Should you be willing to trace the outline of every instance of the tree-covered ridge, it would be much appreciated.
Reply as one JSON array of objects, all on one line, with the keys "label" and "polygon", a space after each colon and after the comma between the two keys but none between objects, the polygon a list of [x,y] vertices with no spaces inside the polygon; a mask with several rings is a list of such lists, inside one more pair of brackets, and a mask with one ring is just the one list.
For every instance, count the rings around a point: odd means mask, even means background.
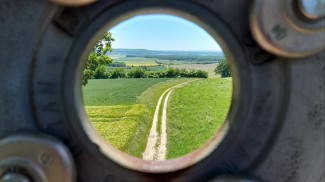
[{"label": "tree-covered ridge", "polygon": [[[218,56],[200,55],[142,55],[142,57],[147,58],[156,58],[162,60],[172,60],[181,61],[198,62],[217,62],[225,56]],[[136,55],[126,55],[126,57],[139,57]]]}]

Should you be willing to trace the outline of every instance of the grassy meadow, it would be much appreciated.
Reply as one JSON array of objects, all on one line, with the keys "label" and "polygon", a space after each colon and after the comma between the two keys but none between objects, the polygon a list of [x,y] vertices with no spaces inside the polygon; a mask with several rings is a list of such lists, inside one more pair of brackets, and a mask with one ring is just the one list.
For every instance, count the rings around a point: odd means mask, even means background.
[{"label": "grassy meadow", "polygon": [[169,79],[167,78],[148,78],[128,79],[91,79],[87,85],[83,87],[83,99],[86,110],[94,126],[103,138],[115,147],[131,155],[142,158],[142,153],[145,149],[147,140],[151,126],[153,114],[158,100],[161,94],[168,88],[192,79],[180,78]]},{"label": "grassy meadow", "polygon": [[[84,105],[91,121],[94,126],[103,138],[116,148],[130,155],[141,158],[146,147],[155,109],[160,96],[164,92],[169,88],[179,84],[191,81],[183,86],[175,88],[170,97],[168,102],[167,113],[167,159],[176,158],[189,153],[198,148],[212,137],[223,122],[226,116],[231,103],[232,89],[232,78],[220,78],[220,76],[214,74],[214,70],[218,63],[204,64],[194,64],[194,61],[190,62],[185,60],[178,61],[174,60],[166,60],[155,58],[115,56],[113,62],[122,62],[126,63],[126,68],[131,68],[141,66],[148,72],[161,71],[166,71],[168,67],[183,69],[188,69],[203,70],[208,72],[209,78],[205,79],[179,77],[167,78],[129,78],[107,79],[92,79],[88,80],[88,84],[82,88]],[[163,104],[160,107],[157,132],[161,133],[161,120]]]},{"label": "grassy meadow", "polygon": [[183,87],[174,90],[169,101],[167,113],[167,148],[168,150],[167,159],[179,157],[188,153],[198,148],[210,139],[221,125],[226,117],[231,103],[232,89],[232,78],[212,78],[210,79],[201,79],[197,81],[189,83]]},{"label": "grassy meadow", "polygon": [[156,84],[168,80],[163,78],[161,79],[146,78],[134,79],[128,79],[91,79],[87,85],[83,87],[83,99],[86,110],[94,126],[103,138],[115,147],[123,151],[127,151],[130,142],[139,125],[146,110],[146,106],[142,104],[137,104],[138,97],[146,90]]}]

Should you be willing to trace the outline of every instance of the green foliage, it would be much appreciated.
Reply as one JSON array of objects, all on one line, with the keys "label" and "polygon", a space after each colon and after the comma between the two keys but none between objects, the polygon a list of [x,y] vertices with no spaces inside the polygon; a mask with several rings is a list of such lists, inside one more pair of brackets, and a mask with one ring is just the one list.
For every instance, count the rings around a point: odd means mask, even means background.
[{"label": "green foliage", "polygon": [[208,72],[201,70],[197,70],[196,73],[196,77],[201,78],[208,78]]},{"label": "green foliage", "polygon": [[115,68],[109,71],[109,78],[125,78],[126,76],[126,72],[124,68],[116,67]]},{"label": "green foliage", "polygon": [[216,75],[217,74],[220,74],[222,78],[223,77],[231,77],[231,73],[229,65],[227,59],[224,58],[219,61],[217,66],[214,71]]},{"label": "green foliage", "polygon": [[108,73],[106,65],[100,65],[95,69],[94,74],[94,78],[97,79],[104,79],[108,78]]},{"label": "green foliage", "polygon": [[172,68],[174,67],[169,67],[166,71],[166,77],[175,77],[179,76],[180,70],[178,69]]},{"label": "green foliage", "polygon": [[106,65],[112,62],[112,59],[107,56],[106,53],[112,51],[111,44],[112,40],[113,42],[114,40],[109,32],[106,32],[95,45],[88,58],[85,70],[83,71],[82,80],[82,84],[85,85],[88,83],[88,79],[94,78],[96,69],[101,65]]},{"label": "green foliage", "polygon": [[139,67],[135,67],[135,68],[130,69],[127,74],[127,77],[130,78],[144,78],[146,77],[146,73],[145,69]]}]

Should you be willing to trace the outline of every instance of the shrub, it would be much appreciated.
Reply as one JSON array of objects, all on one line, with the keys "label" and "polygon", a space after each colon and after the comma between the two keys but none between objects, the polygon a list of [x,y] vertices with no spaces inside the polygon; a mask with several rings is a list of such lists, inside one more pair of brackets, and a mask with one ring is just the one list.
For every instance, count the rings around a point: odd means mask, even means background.
[{"label": "shrub", "polygon": [[224,57],[223,59],[219,60],[218,64],[214,71],[216,75],[217,74],[220,74],[222,78],[223,77],[230,77],[231,75],[230,68],[228,62]]},{"label": "shrub", "polygon": [[188,75],[188,71],[184,68],[180,70],[179,75],[182,77],[187,77]]},{"label": "shrub", "polygon": [[158,71],[148,71],[146,75],[147,75],[148,78],[159,78],[159,76],[160,76]]},{"label": "shrub", "polygon": [[146,71],[144,69],[137,67],[130,69],[127,74],[127,77],[130,78],[145,78],[146,76]]},{"label": "shrub", "polygon": [[95,70],[94,74],[94,78],[97,79],[103,79],[108,78],[108,73],[106,65],[99,65]]},{"label": "shrub", "polygon": [[195,69],[190,69],[188,72],[187,78],[188,77],[196,77],[196,73]]},{"label": "shrub", "polygon": [[208,78],[208,72],[207,72],[203,70],[197,70],[196,73],[196,77],[201,78]]},{"label": "shrub", "polygon": [[177,68],[169,67],[166,71],[166,77],[175,77],[179,76],[180,72],[181,71]]},{"label": "shrub", "polygon": [[114,69],[110,70],[109,74],[109,78],[125,78],[126,76],[126,72],[124,68],[115,67]]}]

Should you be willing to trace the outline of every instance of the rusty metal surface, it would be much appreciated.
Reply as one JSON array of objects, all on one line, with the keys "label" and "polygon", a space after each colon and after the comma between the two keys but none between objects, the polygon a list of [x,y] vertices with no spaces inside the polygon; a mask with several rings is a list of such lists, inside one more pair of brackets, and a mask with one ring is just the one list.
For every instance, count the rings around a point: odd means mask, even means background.
[{"label": "rusty metal surface", "polygon": [[48,0],[51,2],[56,3],[61,5],[70,6],[82,6],[96,2],[98,0]]},{"label": "rusty metal surface", "polygon": [[283,57],[296,58],[310,56],[325,50],[325,18],[323,17],[316,20],[309,19],[303,15],[297,1],[290,0],[286,1],[255,0],[252,6],[250,20],[252,32],[256,40],[263,48],[272,53]]},{"label": "rusty metal surface", "polygon": [[[324,180],[324,121],[324,92],[325,84],[324,51],[308,58],[292,59],[278,57],[264,50],[254,39],[250,29],[249,21],[250,1],[226,0],[214,1],[192,0],[136,0],[122,1],[114,0],[100,1],[83,7],[65,7],[39,0],[29,0],[28,5],[22,0],[1,0],[0,5],[0,39],[0,81],[2,85],[0,92],[0,137],[2,138],[14,132],[24,130],[44,132],[62,141],[70,150],[76,163],[78,181],[96,181],[100,182],[115,181],[206,181],[211,180],[222,174],[243,174],[257,178],[263,181],[274,181],[317,182]],[[100,146],[93,133],[88,125],[81,101],[80,85],[75,84],[84,63],[80,60],[95,41],[94,37],[120,21],[138,13],[148,13],[148,8],[137,12],[142,7],[150,8],[150,12],[167,12],[188,18],[206,29],[224,48],[234,72],[234,93],[232,107],[229,116],[229,129],[225,138],[211,153],[199,162],[194,159],[206,150],[200,150],[179,160],[173,160],[152,165],[124,155],[105,145]],[[123,164],[118,160],[124,160],[128,165]],[[147,171],[143,169],[157,167]]]},{"label": "rusty metal surface", "polygon": [[46,135],[40,134],[19,133],[19,134],[9,136],[0,140],[0,181],[22,182],[27,180],[34,182],[71,182],[75,181],[75,170],[74,163],[68,149],[57,140]]}]

